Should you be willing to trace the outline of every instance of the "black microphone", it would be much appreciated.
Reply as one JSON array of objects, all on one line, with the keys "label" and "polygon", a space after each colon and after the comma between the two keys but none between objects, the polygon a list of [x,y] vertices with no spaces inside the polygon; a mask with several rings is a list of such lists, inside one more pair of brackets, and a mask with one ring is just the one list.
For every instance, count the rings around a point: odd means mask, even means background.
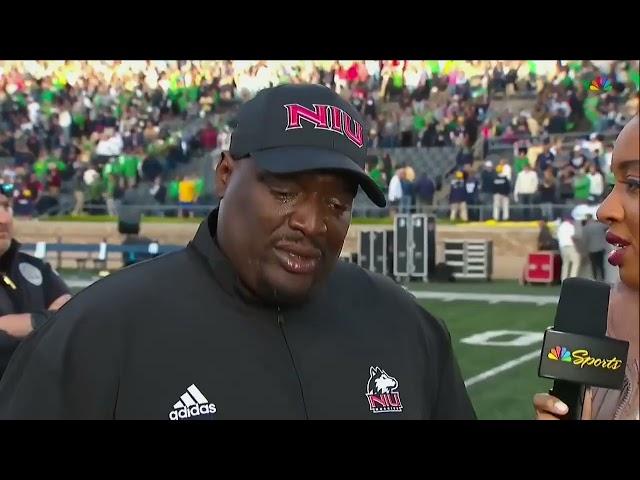
[{"label": "black microphone", "polygon": [[563,282],[553,328],[546,329],[539,367],[539,377],[554,379],[553,387],[549,393],[564,402],[570,409],[563,419],[581,419],[586,386],[621,389],[623,381],[629,343],[606,337],[608,308],[610,291],[610,286],[606,283],[578,278],[569,278]]}]

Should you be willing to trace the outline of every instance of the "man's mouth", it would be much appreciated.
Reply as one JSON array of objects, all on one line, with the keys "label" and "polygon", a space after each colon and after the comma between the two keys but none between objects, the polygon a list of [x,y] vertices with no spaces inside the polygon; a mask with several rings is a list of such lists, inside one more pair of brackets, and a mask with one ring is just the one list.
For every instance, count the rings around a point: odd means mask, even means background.
[{"label": "man's mouth", "polygon": [[276,245],[274,251],[282,267],[287,271],[294,274],[311,274],[315,272],[319,266],[322,254],[319,250],[312,247],[307,247],[295,244],[288,243]]}]

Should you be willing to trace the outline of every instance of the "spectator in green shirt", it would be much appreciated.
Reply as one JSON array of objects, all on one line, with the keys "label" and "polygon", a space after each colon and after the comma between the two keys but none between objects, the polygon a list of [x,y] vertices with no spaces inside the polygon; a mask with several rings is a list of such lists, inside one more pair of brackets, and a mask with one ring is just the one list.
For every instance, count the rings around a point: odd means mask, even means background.
[{"label": "spectator in green shirt", "polygon": [[367,160],[367,170],[370,176],[376,183],[381,189],[386,190],[386,182],[384,181],[384,177],[377,158],[376,156],[370,156]]},{"label": "spectator in green shirt", "polygon": [[60,173],[64,172],[67,168],[67,165],[62,161],[61,157],[61,153],[60,149],[55,149],[48,157],[46,161],[47,162],[48,170],[49,171],[53,170],[54,166]]},{"label": "spectator in green shirt", "polygon": [[108,215],[112,216],[116,216],[118,215],[116,202],[117,192],[119,185],[119,176],[111,173],[106,176],[105,188],[105,192],[104,190],[106,201],[107,211]]},{"label": "spectator in green shirt", "polygon": [[525,147],[521,147],[518,150],[518,154],[514,158],[514,178],[523,170],[526,165],[531,165],[528,156],[528,149]]},{"label": "spectator in green shirt", "polygon": [[179,180],[175,178],[169,182],[167,190],[167,198],[170,202],[175,203],[177,203],[179,195]]},{"label": "spectator in green shirt", "polygon": [[44,150],[42,150],[38,159],[33,165],[33,169],[39,181],[42,182],[45,180],[49,170],[48,161],[49,154]]},{"label": "spectator in green shirt", "polygon": [[590,181],[582,169],[581,169],[576,172],[574,179],[574,199],[580,202],[587,202],[589,198],[590,185]]},{"label": "spectator in green shirt", "polygon": [[111,175],[120,176],[123,174],[122,162],[120,162],[120,158],[111,158],[108,163],[106,163],[103,169],[102,174],[105,185],[108,189],[109,180]]},{"label": "spectator in green shirt", "polygon": [[128,149],[125,153],[118,158],[118,161],[120,169],[120,173],[124,178],[128,188],[133,188],[136,184],[138,169],[141,162],[141,158],[139,151],[133,152]]},{"label": "spectator in green shirt", "polygon": [[195,183],[195,186],[196,198],[200,198],[202,195],[204,191],[204,180],[202,177],[198,177],[194,179]]}]

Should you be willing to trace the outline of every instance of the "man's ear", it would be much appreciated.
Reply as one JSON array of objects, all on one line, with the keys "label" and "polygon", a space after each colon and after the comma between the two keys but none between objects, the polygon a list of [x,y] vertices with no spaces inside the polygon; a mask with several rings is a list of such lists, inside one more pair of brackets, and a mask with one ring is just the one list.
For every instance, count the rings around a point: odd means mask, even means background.
[{"label": "man's ear", "polygon": [[215,169],[215,194],[221,199],[224,197],[233,173],[235,166],[235,161],[228,151],[222,151],[220,159]]}]

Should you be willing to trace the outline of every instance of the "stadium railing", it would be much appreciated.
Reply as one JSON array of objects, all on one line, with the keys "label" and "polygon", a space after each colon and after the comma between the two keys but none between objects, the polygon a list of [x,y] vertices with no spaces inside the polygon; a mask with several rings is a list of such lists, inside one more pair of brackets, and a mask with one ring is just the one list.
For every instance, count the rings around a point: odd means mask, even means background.
[{"label": "stadium railing", "polygon": [[[579,205],[587,213],[595,214],[598,205],[576,204],[555,204],[551,205],[552,214],[549,218],[545,218],[540,204],[533,204],[528,207],[521,204],[509,204],[509,221],[533,221],[544,220],[553,221],[573,212]],[[398,207],[394,210],[398,213],[424,213],[434,216],[441,221],[450,219],[451,206],[447,204],[442,205],[424,206],[419,209],[415,206],[402,208]],[[493,204],[467,204],[468,220],[481,222],[493,220]],[[390,216],[390,207],[382,208],[371,206],[359,206],[353,208],[352,216],[358,218],[381,218]],[[530,215],[526,216],[527,208]]]},{"label": "stadium railing", "polygon": [[42,242],[21,244],[21,250],[34,256],[40,259],[46,259],[48,254],[55,253],[57,261],[57,269],[62,267],[63,253],[80,254],[86,254],[86,257],[77,257],[73,259],[76,260],[78,268],[84,268],[87,261],[92,260],[96,268],[105,268],[109,253],[132,254],[143,254],[155,256],[183,249],[185,245],[160,244],[157,242],[152,242],[148,244],[110,244],[106,242],[89,244],[73,243],[66,243],[60,241],[56,242]]},{"label": "stadium railing", "polygon": [[[127,207],[138,211],[141,215],[140,220],[144,221],[144,216],[172,218],[178,218],[181,209],[183,214],[193,213],[194,218],[205,218],[218,204],[201,205],[182,206],[176,205],[132,205]],[[352,217],[380,218],[389,216],[391,211],[390,207],[382,208],[375,207],[360,191],[353,202]],[[529,209],[529,220],[539,220],[544,218],[541,204],[533,203],[528,206],[511,201],[509,208],[510,219],[517,221],[525,220],[525,212]],[[477,221],[485,221],[492,219],[493,203],[481,204],[468,204],[467,209],[470,217]],[[450,203],[446,202],[441,204],[421,207],[420,212],[427,213],[441,219],[449,218],[451,207]],[[566,213],[570,213],[576,206],[585,204],[581,202],[562,204],[551,204],[552,219],[560,218]],[[90,209],[92,215],[108,215],[104,205]],[[398,206],[395,210],[402,213],[416,213],[418,209],[414,206],[403,208]],[[115,222],[118,217],[113,217]]]}]

